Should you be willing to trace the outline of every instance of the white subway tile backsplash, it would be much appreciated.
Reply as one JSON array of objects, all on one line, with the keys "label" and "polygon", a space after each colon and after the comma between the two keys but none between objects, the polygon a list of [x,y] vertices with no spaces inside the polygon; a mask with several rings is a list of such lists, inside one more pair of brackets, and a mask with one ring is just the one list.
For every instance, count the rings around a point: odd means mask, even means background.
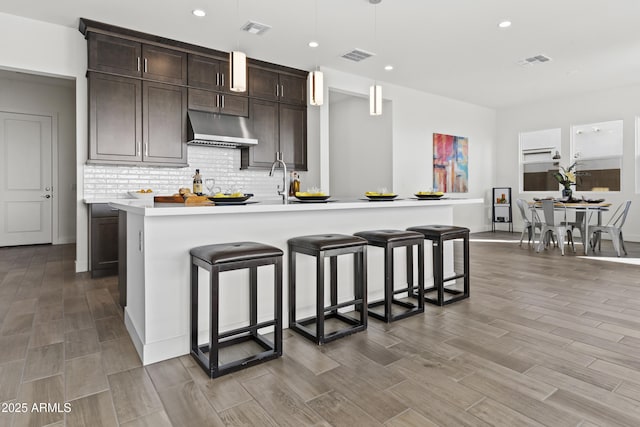
[{"label": "white subway tile backsplash", "polygon": [[84,169],[84,198],[128,198],[127,192],[150,188],[157,194],[167,195],[177,192],[180,187],[192,187],[193,176],[197,167],[204,178],[214,178],[216,187],[220,187],[223,191],[236,190],[252,193],[257,197],[263,199],[277,199],[276,186],[282,182],[281,173],[279,169],[274,177],[269,177],[267,170],[240,170],[240,149],[188,146],[188,159],[189,167],[175,168],[119,165],[103,165],[85,164]]}]

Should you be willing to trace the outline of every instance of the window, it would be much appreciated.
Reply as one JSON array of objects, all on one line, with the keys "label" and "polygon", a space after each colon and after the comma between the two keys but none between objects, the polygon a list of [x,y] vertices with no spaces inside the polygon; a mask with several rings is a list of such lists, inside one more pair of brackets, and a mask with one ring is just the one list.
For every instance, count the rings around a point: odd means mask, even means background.
[{"label": "window", "polygon": [[520,151],[521,179],[520,188],[524,191],[558,191],[558,183],[553,177],[552,173],[557,171],[561,148],[561,129],[557,128],[530,132],[519,133]]},{"label": "window", "polygon": [[572,160],[578,162],[576,169],[578,173],[576,191],[620,191],[622,158],[623,152],[623,120],[612,121],[572,126]]}]

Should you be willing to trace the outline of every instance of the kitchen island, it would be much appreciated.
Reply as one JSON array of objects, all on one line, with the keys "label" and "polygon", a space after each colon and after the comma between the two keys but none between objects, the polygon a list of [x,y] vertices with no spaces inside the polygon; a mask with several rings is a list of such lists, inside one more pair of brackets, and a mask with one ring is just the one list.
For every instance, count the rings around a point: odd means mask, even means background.
[{"label": "kitchen island", "polygon": [[[453,224],[453,206],[484,203],[483,199],[446,199],[436,200],[409,199],[389,201],[334,201],[326,203],[291,203],[263,202],[245,205],[209,206],[160,205],[138,200],[120,200],[112,202],[111,206],[126,212],[126,267],[127,301],[125,309],[125,324],[144,365],[189,353],[190,317],[190,249],[197,246],[228,242],[255,241],[279,247],[286,253],[287,240],[292,237],[312,234],[333,233],[351,234],[357,231],[379,229],[405,229],[411,226],[430,224]],[[221,331],[243,326],[248,319],[248,271],[235,271],[222,274],[219,318]],[[311,257],[297,257],[299,286],[297,304],[301,312],[313,312],[315,301],[314,265]],[[382,295],[383,272],[382,249],[369,247],[368,280],[370,301]],[[259,269],[259,319],[272,317],[272,267]],[[208,274],[200,274],[200,340],[207,341]],[[338,262],[340,280],[350,280],[352,272],[350,258]],[[287,272],[288,260],[284,258],[283,307],[288,307]],[[431,250],[426,247],[426,284],[431,273]],[[401,280],[405,277],[404,262],[396,261],[396,276]],[[350,286],[341,286],[338,293],[348,295]],[[305,290],[304,282],[307,276],[310,281]],[[404,257],[404,250],[395,255]],[[282,324],[287,327],[286,314]]]}]

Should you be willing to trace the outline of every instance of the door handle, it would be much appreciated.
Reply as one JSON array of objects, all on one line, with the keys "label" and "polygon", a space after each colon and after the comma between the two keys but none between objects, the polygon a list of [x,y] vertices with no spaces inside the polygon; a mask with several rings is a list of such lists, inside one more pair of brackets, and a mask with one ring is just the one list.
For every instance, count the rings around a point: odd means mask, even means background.
[{"label": "door handle", "polygon": [[50,199],[51,197],[51,195],[49,194],[45,194],[47,195],[42,195],[41,198],[43,198]]}]

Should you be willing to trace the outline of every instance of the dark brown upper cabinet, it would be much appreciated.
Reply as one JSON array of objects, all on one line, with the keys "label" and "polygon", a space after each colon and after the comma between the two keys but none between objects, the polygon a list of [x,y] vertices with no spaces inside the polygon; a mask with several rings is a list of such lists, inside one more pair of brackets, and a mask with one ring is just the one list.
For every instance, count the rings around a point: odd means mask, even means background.
[{"label": "dark brown upper cabinet", "polygon": [[188,108],[194,110],[207,111],[207,112],[238,116],[249,117],[249,98],[238,96],[198,89],[189,88],[188,93]]},{"label": "dark brown upper cabinet", "polygon": [[141,43],[129,40],[102,34],[90,33],[88,37],[88,53],[89,69],[99,71],[127,76],[137,77],[141,77],[142,62],[142,47]]},{"label": "dark brown upper cabinet", "polygon": [[187,53],[159,46],[143,44],[132,40],[96,33],[88,33],[89,45],[89,70],[142,78],[152,80],[181,85],[187,85]]},{"label": "dark brown upper cabinet", "polygon": [[186,85],[187,81],[187,54],[182,52],[167,48],[150,45],[142,45],[142,77],[146,79],[181,85]]},{"label": "dark brown upper cabinet", "polygon": [[186,127],[187,101],[187,88],[149,81],[144,81],[142,97],[143,105],[143,161],[148,162],[187,165]]},{"label": "dark brown upper cabinet", "polygon": [[306,78],[268,70],[256,67],[249,67],[249,96],[252,97],[299,105],[306,105]]},{"label": "dark brown upper cabinet", "polygon": [[184,87],[101,73],[91,72],[87,74],[89,79],[89,161],[125,164],[135,162],[142,162],[159,165],[187,165],[186,129],[187,91]]},{"label": "dark brown upper cabinet", "polygon": [[188,85],[192,87],[220,92],[230,92],[229,79],[229,62],[193,54],[188,54]]},{"label": "dark brown upper cabinet", "polygon": [[283,159],[290,169],[299,171],[307,170],[307,143],[306,136],[307,132],[306,125],[307,121],[306,106],[302,106],[257,99],[250,99],[250,108],[254,134],[259,141],[257,145],[242,150],[241,157],[241,168],[270,168],[276,157],[276,152],[282,152]]},{"label": "dark brown upper cabinet", "polygon": [[88,76],[89,92],[89,158],[93,160],[100,160],[129,162],[142,160],[142,81],[138,79],[123,77],[100,73],[90,72]]}]

